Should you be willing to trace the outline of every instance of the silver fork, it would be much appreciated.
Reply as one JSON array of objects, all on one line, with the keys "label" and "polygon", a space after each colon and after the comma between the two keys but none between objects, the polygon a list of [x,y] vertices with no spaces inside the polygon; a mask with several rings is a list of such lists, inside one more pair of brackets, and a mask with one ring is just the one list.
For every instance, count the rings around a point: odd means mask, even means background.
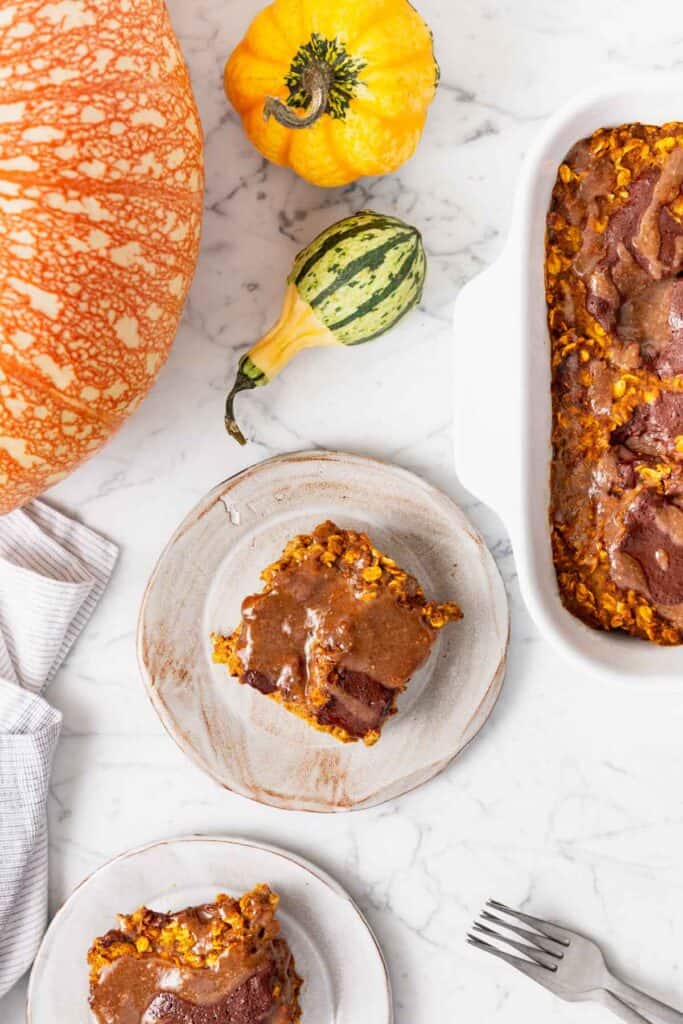
[{"label": "silver fork", "polygon": [[[481,914],[484,923],[477,921],[467,938],[470,944],[505,961],[564,1000],[571,1001],[593,1000],[601,1003],[628,1024],[683,1024],[682,1013],[616,978],[607,965],[600,949],[594,942],[572,931],[510,908],[494,900],[489,900]],[[499,949],[488,939],[502,942],[523,956],[516,956]],[[512,923],[507,917],[530,926],[533,931]]]}]

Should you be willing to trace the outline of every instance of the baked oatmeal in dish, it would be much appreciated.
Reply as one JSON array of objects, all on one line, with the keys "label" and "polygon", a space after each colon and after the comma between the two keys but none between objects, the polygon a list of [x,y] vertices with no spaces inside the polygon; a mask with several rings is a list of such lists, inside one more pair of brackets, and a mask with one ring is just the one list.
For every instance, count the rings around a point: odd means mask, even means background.
[{"label": "baked oatmeal in dish", "polygon": [[683,122],[657,126],[634,124],[601,130],[574,146],[560,167],[547,220],[546,288],[552,348],[553,455],[551,477],[551,520],[553,552],[562,601],[571,612],[595,628],[622,631],[667,646],[683,641]]},{"label": "baked oatmeal in dish", "polygon": [[298,994],[302,983],[286,940],[281,936],[276,914],[279,898],[265,885],[260,885],[237,900],[221,893],[214,902],[167,914],[142,907],[129,916],[119,915],[119,927],[96,939],[88,953],[90,972],[90,1005],[97,1024],[289,1024],[301,1022]]},{"label": "baked oatmeal in dish", "polygon": [[440,629],[463,615],[456,604],[428,601],[416,580],[376,547],[365,533],[342,529],[328,520],[315,528],[312,534],[297,536],[288,543],[280,559],[263,571],[264,589],[243,601],[241,622],[230,636],[212,635],[214,661],[226,664],[231,674],[277,702],[315,727],[346,743],[360,739],[369,745],[378,741],[384,721],[396,711],[396,699],[428,656]]}]

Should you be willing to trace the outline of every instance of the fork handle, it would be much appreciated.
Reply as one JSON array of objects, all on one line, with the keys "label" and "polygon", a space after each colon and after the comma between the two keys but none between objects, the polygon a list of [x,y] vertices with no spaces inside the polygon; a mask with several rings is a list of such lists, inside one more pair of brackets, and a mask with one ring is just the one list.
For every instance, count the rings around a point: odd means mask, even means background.
[{"label": "fork handle", "polygon": [[663,1003],[632,986],[625,983],[610,973],[610,979],[608,985],[609,991],[619,999],[634,1008],[642,1014],[646,1014],[654,1020],[655,1024],[683,1024],[683,1014],[669,1005]]},{"label": "fork handle", "polygon": [[644,1017],[641,1013],[622,1001],[610,992],[606,990],[599,990],[594,993],[593,998],[611,1011],[614,1015],[618,1017],[626,1024],[654,1024],[649,1018]]}]

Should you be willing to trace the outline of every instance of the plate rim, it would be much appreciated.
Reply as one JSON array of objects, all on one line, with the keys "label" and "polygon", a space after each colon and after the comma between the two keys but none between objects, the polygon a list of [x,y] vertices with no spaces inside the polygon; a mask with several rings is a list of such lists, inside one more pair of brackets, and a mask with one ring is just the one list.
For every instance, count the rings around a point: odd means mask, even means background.
[{"label": "plate rim", "polygon": [[32,1024],[32,1003],[37,974],[45,961],[45,947],[52,933],[56,931],[63,916],[81,890],[91,882],[95,876],[118,863],[160,847],[188,843],[211,843],[254,848],[287,860],[305,871],[327,887],[338,897],[347,901],[370,936],[378,958],[384,982],[384,993],[388,1013],[385,1021],[378,1021],[377,1024],[393,1024],[394,1019],[392,987],[387,962],[377,936],[362,910],[345,888],[330,874],[308,859],[283,847],[238,835],[224,835],[214,836],[201,833],[189,833],[181,835],[154,840],[120,852],[109,858],[86,875],[73,889],[52,918],[42,938],[31,968],[26,995],[25,1024]]},{"label": "plate rim", "polygon": [[[511,633],[511,619],[509,599],[502,575],[495,559],[480,533],[452,497],[417,473],[384,459],[338,449],[303,449],[271,456],[235,472],[212,487],[194,503],[173,532],[157,558],[144,590],[139,609],[136,630],[136,652],[138,667],[147,696],[165,731],[182,753],[224,790],[240,798],[285,811],[313,814],[328,814],[358,812],[383,804],[389,799],[399,799],[433,780],[465,752],[487,724],[500,698],[505,680]],[[440,501],[448,503],[465,519],[469,536],[487,552],[494,571],[500,579],[504,598],[506,632],[499,662],[484,693],[469,720],[473,719],[482,705],[494,694],[487,715],[466,743],[447,758],[426,765],[424,777],[408,786],[395,797],[388,798],[375,791],[361,802],[348,806],[292,807],[268,795],[242,793],[217,776],[196,750],[184,742],[179,730],[166,720],[168,710],[157,694],[153,679],[143,657],[143,636],[145,615],[151,591],[167,553],[194,523],[220,500],[225,489],[275,463],[316,461],[336,462],[345,460],[389,470],[420,486]]]}]

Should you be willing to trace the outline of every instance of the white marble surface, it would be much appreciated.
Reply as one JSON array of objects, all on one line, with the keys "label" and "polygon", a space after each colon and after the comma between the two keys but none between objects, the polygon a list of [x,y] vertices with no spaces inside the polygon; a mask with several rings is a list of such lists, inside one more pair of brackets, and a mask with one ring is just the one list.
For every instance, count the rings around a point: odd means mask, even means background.
[{"label": "white marble surface", "polygon": [[[683,697],[642,695],[581,677],[543,641],[520,604],[509,546],[496,516],[463,493],[454,476],[450,446],[449,321],[458,287],[498,253],[506,230],[515,176],[526,147],[546,115],[578,88],[624,68],[671,68],[683,61],[679,3],[638,0],[418,0],[434,30],[444,77],[420,151],[398,175],[333,192],[320,192],[281,169],[265,166],[246,140],[221,92],[221,67],[261,0],[168,0],[193,76],[207,140],[207,196],[202,257],[183,325],[167,365],[146,404],[102,454],[54,491],[53,499],[122,545],[121,564],[101,606],[49,693],[66,720],[50,792],[51,906],[55,910],[81,878],[118,850],[161,837],[190,832],[243,834],[292,848],[321,864],[350,889],[372,922],[390,963],[398,1024],[597,1021],[608,1018],[600,1007],[564,1005],[520,976],[465,946],[464,931],[485,898],[492,895],[581,927],[603,942],[617,968],[662,997],[683,1005]],[[417,471],[455,496],[485,533],[508,584],[513,612],[513,640],[505,692],[484,734],[444,776],[395,803],[358,815],[312,816],[270,810],[224,792],[187,761],[163,731],[141,688],[134,651],[136,615],[144,584],[165,539],[192,504],[216,481],[275,452],[318,445],[377,455]],[[277,383],[244,399],[239,410],[253,443],[241,451],[222,433],[222,402],[237,356],[276,313],[284,278],[294,252],[330,221],[365,206],[400,214],[422,227],[432,266],[422,308],[391,337],[354,352],[329,350],[302,356]],[[21,984],[0,1003],[2,1024],[22,1022],[25,986]]]}]

